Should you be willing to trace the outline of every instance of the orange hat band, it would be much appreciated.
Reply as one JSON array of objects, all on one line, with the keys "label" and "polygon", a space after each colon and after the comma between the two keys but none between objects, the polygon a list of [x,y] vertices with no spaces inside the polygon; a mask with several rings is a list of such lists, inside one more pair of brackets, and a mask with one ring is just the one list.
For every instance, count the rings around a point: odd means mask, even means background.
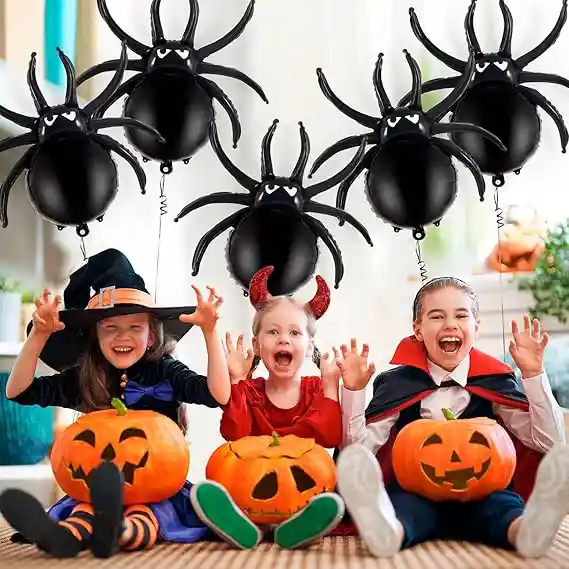
[{"label": "orange hat band", "polygon": [[111,308],[117,305],[132,304],[151,308],[156,306],[151,295],[145,292],[135,289],[123,288],[107,287],[100,290],[100,292],[91,298],[87,305],[87,309],[104,309]]}]

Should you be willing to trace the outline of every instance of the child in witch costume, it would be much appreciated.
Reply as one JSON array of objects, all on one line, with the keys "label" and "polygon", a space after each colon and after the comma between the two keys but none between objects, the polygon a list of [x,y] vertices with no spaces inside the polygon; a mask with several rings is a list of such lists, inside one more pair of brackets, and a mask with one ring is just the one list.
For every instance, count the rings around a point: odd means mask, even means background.
[{"label": "child in witch costume", "polygon": [[[228,333],[226,342],[228,367],[231,380],[231,399],[224,407],[220,431],[225,440],[232,441],[245,437],[276,434],[312,438],[319,445],[331,448],[341,443],[341,411],[338,399],[340,371],[335,359],[327,355],[315,358],[321,370],[321,376],[301,376],[301,367],[306,358],[314,355],[315,321],[324,315],[329,305],[330,292],[324,280],[317,276],[317,293],[305,306],[290,297],[271,297],[267,289],[267,281],[274,268],[266,267],[255,274],[250,283],[250,300],[256,310],[253,326],[253,349],[244,354],[243,335],[239,337],[236,350]],[[204,480],[194,484],[191,493],[191,500],[196,512],[218,535],[240,548],[247,549],[255,547],[262,539],[265,528],[259,528],[240,510],[224,487],[213,481]],[[326,534],[338,524],[344,513],[344,505],[339,496],[333,493],[321,493],[313,498],[304,508],[275,528],[274,538],[280,547],[291,549],[306,545]],[[253,371],[261,360],[270,374],[267,379],[252,377]]]},{"label": "child in witch costume", "polygon": [[[541,334],[539,322],[524,315],[524,330],[520,331],[516,322],[512,322],[513,339],[508,350],[522,374],[524,393],[520,389],[511,368],[500,361],[473,348],[479,325],[479,310],[477,298],[467,283],[445,276],[426,283],[418,292],[413,306],[414,336],[400,342],[391,363],[399,366],[381,374],[375,379],[373,397],[364,414],[365,382],[345,381],[342,402],[345,424],[344,447],[338,459],[338,487],[363,541],[374,556],[387,557],[406,547],[431,539],[444,538],[466,539],[505,549],[516,549],[523,557],[539,557],[547,552],[564,517],[569,511],[569,448],[566,444],[562,411],[553,396],[543,365],[543,353],[548,341],[548,334]],[[449,409],[457,418],[491,417],[500,422],[510,434],[516,448],[517,466],[511,486],[480,500],[465,502],[436,502],[402,489],[392,475],[391,446],[398,432],[407,424],[420,418],[443,419],[443,408]]]},{"label": "child in witch costume", "polygon": [[[72,275],[64,294],[65,310],[59,310],[61,298],[51,299],[47,290],[35,301],[37,309],[26,341],[13,367],[6,389],[7,398],[24,405],[57,406],[87,412],[111,407],[111,398],[120,398],[127,408],[160,412],[176,422],[185,430],[181,403],[194,403],[214,408],[229,401],[230,387],[226,359],[216,326],[221,300],[212,288],[206,301],[196,287],[197,306],[162,308],[155,305],[141,278],[121,252],[110,248],[92,257]],[[200,540],[209,532],[192,510],[189,498],[191,484],[187,482],[179,493],[171,499],[124,515],[122,505],[123,473],[111,462],[114,456],[101,456],[104,464],[87,475],[92,505],[79,504],[68,497],[61,499],[46,512],[38,501],[30,495],[17,489],[6,490],[0,497],[0,512],[25,540],[58,557],[74,556],[88,544],[97,557],[108,557],[119,547],[127,549],[143,549],[152,546],[159,536],[164,540],[189,543]],[[193,325],[200,326],[204,335],[208,356],[208,377],[197,374],[171,356],[176,341],[180,340]],[[38,358],[60,373],[50,376],[34,378]]]}]

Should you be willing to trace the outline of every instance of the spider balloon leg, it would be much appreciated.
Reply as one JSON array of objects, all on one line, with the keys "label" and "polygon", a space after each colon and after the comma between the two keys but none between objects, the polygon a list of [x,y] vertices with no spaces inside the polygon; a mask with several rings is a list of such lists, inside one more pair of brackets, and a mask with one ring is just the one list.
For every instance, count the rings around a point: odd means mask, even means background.
[{"label": "spider balloon leg", "polygon": [[271,150],[271,145],[279,120],[275,118],[264,136],[261,145],[261,179],[264,180],[274,177],[274,173]]},{"label": "spider balloon leg", "polygon": [[382,115],[384,115],[392,110],[392,106],[383,84],[382,77],[383,53],[379,53],[375,66],[372,79],[377,101]]},{"label": "spider balloon leg", "polygon": [[192,262],[192,276],[198,276],[200,265],[207,249],[213,240],[219,236],[228,229],[237,225],[243,216],[247,213],[248,209],[242,209],[229,216],[216,225],[202,236],[196,247]]},{"label": "spider balloon leg", "polygon": [[565,124],[562,116],[556,107],[539,92],[526,86],[519,86],[518,89],[530,102],[544,110],[553,120],[559,132],[561,141],[562,151],[565,154],[567,145],[569,142],[569,133]]},{"label": "spider balloon leg", "polygon": [[4,229],[8,226],[8,205],[9,195],[12,188],[17,179],[24,170],[28,169],[32,158],[36,151],[37,150],[33,147],[27,150],[21,158],[17,161],[0,187],[0,220]]},{"label": "spider balloon leg", "polygon": [[513,31],[513,20],[512,15],[509,9],[504,0],[500,0],[499,4],[503,19],[504,25],[503,35],[499,49],[499,53],[504,55],[511,58],[511,47]]},{"label": "spider balloon leg", "polygon": [[111,31],[120,41],[125,43],[129,49],[140,56],[143,56],[151,49],[135,39],[122,30],[114,20],[111,15],[106,4],[106,0],[97,0],[97,6],[101,16]]},{"label": "spider balloon leg", "polygon": [[181,38],[181,42],[189,45],[193,48],[194,46],[195,34],[199,17],[199,5],[197,0],[189,0],[190,9],[188,21],[185,29]]},{"label": "spider balloon leg", "polygon": [[416,61],[410,54],[407,50],[403,50],[404,53],[412,74],[412,84],[410,105],[412,108],[421,109],[421,72],[419,67]]},{"label": "spider balloon leg", "polygon": [[93,115],[92,114],[93,118],[101,118],[107,110],[125,94],[130,96],[132,92],[141,79],[141,76],[137,74],[126,81],[120,86],[117,90],[108,100],[108,101],[101,105]]},{"label": "spider balloon leg", "polygon": [[164,40],[164,35],[159,12],[160,8],[161,0],[152,0],[151,9],[150,7],[151,17],[151,30],[152,44],[155,45],[160,41]]},{"label": "spider balloon leg", "polygon": [[208,205],[215,204],[233,204],[252,207],[252,196],[249,194],[240,194],[228,192],[218,192],[198,198],[183,208],[174,219],[174,222],[178,222],[179,220],[195,210]]},{"label": "spider balloon leg", "polygon": [[515,63],[519,69],[523,69],[530,63],[539,57],[553,45],[558,39],[567,19],[567,4],[568,0],[563,0],[563,3],[561,11],[555,26],[545,39],[537,46],[526,54],[515,60]]},{"label": "spider balloon leg", "polygon": [[259,184],[259,183],[251,178],[235,166],[224,151],[219,140],[215,123],[213,120],[210,124],[209,135],[211,147],[219,160],[224,167],[233,177],[237,182],[251,193],[253,193]]},{"label": "spider balloon leg", "polygon": [[49,106],[37,83],[36,72],[36,59],[37,53],[33,52],[31,55],[27,75],[27,81],[32,98],[38,114],[40,114],[48,108]]},{"label": "spider balloon leg", "polygon": [[[422,85],[421,90],[422,94],[434,91],[446,89],[453,89],[457,86],[460,76],[455,77],[439,78],[427,81]],[[410,90],[398,103],[397,107],[403,107],[408,105],[411,100],[412,93]]]},{"label": "spider balloon leg", "polygon": [[334,207],[316,202],[308,202],[305,206],[304,211],[309,212],[336,217],[343,221],[348,223],[354,227],[364,238],[369,245],[374,246],[368,231],[365,226],[349,213]]},{"label": "spider balloon leg", "polygon": [[205,46],[197,50],[199,56],[202,60],[221,50],[234,41],[242,34],[246,26],[253,16],[255,0],[251,0],[244,14],[239,22],[226,34],[222,37],[208,45]]},{"label": "spider balloon leg", "polygon": [[58,55],[66,73],[66,87],[65,104],[67,107],[78,108],[77,93],[77,81],[74,67],[71,61],[63,51],[58,47],[57,49]]},{"label": "spider balloon leg", "polygon": [[12,137],[7,138],[0,141],[0,153],[18,147],[37,143],[37,135],[34,133],[28,133]]},{"label": "spider balloon leg", "polygon": [[476,6],[476,0],[471,0],[471,3],[469,7],[465,18],[464,25],[466,33],[468,43],[471,49],[476,56],[482,53],[481,48],[476,35],[474,27],[474,17]]},{"label": "spider balloon leg", "polygon": [[22,127],[29,129],[34,129],[37,118],[29,117],[25,115],[20,114],[10,110],[0,105],[0,115],[10,121]]},{"label": "spider balloon leg", "polygon": [[439,48],[427,37],[420,24],[414,8],[409,8],[410,22],[413,33],[421,44],[437,59],[444,63],[448,67],[462,74],[466,65],[466,62],[460,60],[446,53]]},{"label": "spider balloon leg", "polygon": [[301,146],[299,156],[297,162],[294,167],[290,177],[291,180],[301,185],[303,180],[306,167],[309,159],[310,151],[310,140],[307,132],[302,122],[298,122],[301,142]]},{"label": "spider balloon leg", "polygon": [[336,154],[339,152],[361,145],[363,139],[367,136],[372,137],[374,133],[370,133],[366,135],[349,136],[335,143],[322,152],[322,154],[316,158],[310,171],[308,177],[311,178],[322,165]]},{"label": "spider balloon leg", "polygon": [[233,78],[239,80],[244,83],[256,92],[264,102],[268,104],[268,100],[261,86],[251,78],[244,73],[234,68],[202,62],[199,66],[197,72],[203,74],[213,74]]},{"label": "spider balloon leg", "polygon": [[354,120],[360,124],[369,128],[375,128],[380,119],[367,115],[356,110],[344,103],[331,89],[321,68],[317,68],[316,72],[317,74],[319,87],[326,98],[341,112],[348,117]]},{"label": "spider balloon leg", "polygon": [[229,98],[221,89],[217,84],[202,76],[198,76],[196,80],[206,91],[210,97],[217,100],[226,111],[231,121],[233,137],[233,147],[236,148],[241,135],[241,126],[237,111]]},{"label": "spider balloon leg", "polygon": [[121,56],[119,65],[114,75],[109,83],[102,92],[84,107],[83,111],[87,116],[91,116],[98,111],[101,106],[108,101],[121,85],[127,63],[127,58],[126,45],[123,41],[121,48]]},{"label": "spider balloon leg", "polygon": [[368,138],[364,136],[356,154],[348,164],[336,174],[328,179],[313,185],[305,188],[305,199],[310,199],[340,183],[348,177],[358,166],[365,152],[366,147],[368,143]]},{"label": "spider balloon leg", "polygon": [[526,83],[536,82],[557,84],[565,87],[569,87],[569,80],[561,76],[554,74],[534,72],[522,71],[519,75],[519,84]]},{"label": "spider balloon leg", "polygon": [[137,159],[129,150],[114,139],[106,135],[97,133],[89,135],[100,144],[110,152],[113,151],[123,158],[133,169],[137,177],[142,195],[146,194],[146,177],[145,173]]},{"label": "spider balloon leg", "polygon": [[474,177],[477,185],[479,197],[481,202],[484,201],[485,187],[485,182],[483,176],[479,167],[475,161],[457,145],[452,141],[433,138],[432,137],[431,142],[446,154],[454,157],[465,165],[470,170]]},{"label": "spider balloon leg", "polygon": [[[336,198],[336,209],[345,210],[348,193],[352,185],[362,172],[370,167],[373,158],[374,158],[377,148],[375,147],[368,151],[358,166],[339,186]],[[344,220],[340,219],[339,225],[344,226]]]},{"label": "spider balloon leg", "polygon": [[152,136],[161,143],[165,143],[165,140],[156,129],[136,119],[128,117],[117,117],[113,118],[95,118],[90,120],[89,123],[93,130],[98,130],[106,128],[119,127],[126,127],[139,129],[144,131]]},{"label": "spider balloon leg", "polygon": [[469,123],[462,123],[456,122],[454,123],[440,123],[436,124],[431,127],[431,134],[433,135],[457,132],[471,132],[479,134],[489,140],[499,148],[503,152],[507,151],[507,148],[497,136],[485,129],[477,125]]},{"label": "spider balloon leg", "polygon": [[329,250],[334,261],[335,271],[335,287],[337,290],[345,272],[340,249],[338,245],[332,236],[326,228],[318,219],[308,216],[304,216],[303,219],[316,236],[322,239],[322,240]]},{"label": "spider balloon leg", "polygon": [[[121,61],[119,58],[114,60],[110,60],[93,66],[82,73],[77,80],[77,85],[79,86],[86,81],[101,73],[113,71],[116,71],[120,65]],[[128,59],[127,64],[126,71],[135,71],[142,72],[145,68],[142,60],[132,60]]]},{"label": "spider balloon leg", "polygon": [[468,62],[467,67],[454,89],[441,101],[430,109],[425,113],[430,120],[437,123],[440,120],[460,101],[470,84],[475,72],[475,64],[474,53],[471,51]]}]

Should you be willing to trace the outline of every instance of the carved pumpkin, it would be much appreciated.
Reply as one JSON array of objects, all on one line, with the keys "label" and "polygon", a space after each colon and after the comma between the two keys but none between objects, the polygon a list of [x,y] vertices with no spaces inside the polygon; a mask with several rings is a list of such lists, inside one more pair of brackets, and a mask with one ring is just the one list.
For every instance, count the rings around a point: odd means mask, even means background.
[{"label": "carved pumpkin", "polygon": [[216,481],[224,486],[237,504],[253,522],[260,524],[279,524],[301,509],[317,494],[333,490],[336,484],[335,465],[329,453],[312,439],[305,439],[290,435],[279,437],[274,432],[272,436],[252,436],[224,444],[214,451],[208,462],[206,469],[206,478]]},{"label": "carved pumpkin", "polygon": [[392,449],[392,462],[395,475],[402,488],[436,501],[452,500],[463,501],[481,499],[493,492],[505,489],[511,481],[516,467],[516,451],[509,434],[495,421],[485,417],[469,419],[455,419],[449,411],[444,409],[445,420],[422,419],[411,422],[399,432]]},{"label": "carved pumpkin", "polygon": [[87,413],[65,429],[55,440],[51,454],[51,465],[56,481],[64,492],[77,501],[89,502],[88,479],[92,470],[104,461],[113,461],[122,472],[124,479],[124,505],[160,502],[176,494],[184,484],[189,468],[189,448],[179,426],[166,416],[152,411],[127,411],[121,401],[113,399],[116,410],[105,410]]}]

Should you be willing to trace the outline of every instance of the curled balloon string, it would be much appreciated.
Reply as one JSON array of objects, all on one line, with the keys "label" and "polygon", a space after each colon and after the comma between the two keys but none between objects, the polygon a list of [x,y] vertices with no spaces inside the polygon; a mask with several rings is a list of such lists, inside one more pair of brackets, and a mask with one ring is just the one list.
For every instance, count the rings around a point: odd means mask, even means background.
[{"label": "curled balloon string", "polygon": [[499,189],[502,184],[494,184],[494,200],[497,225],[498,251],[499,280],[500,288],[501,319],[502,323],[502,342],[504,362],[506,359],[506,349],[505,326],[504,293],[503,288],[502,252],[501,236],[500,231],[505,225],[504,220],[503,211],[499,204]]},{"label": "curled balloon string", "polygon": [[157,303],[159,270],[161,246],[162,224],[162,218],[167,212],[167,197],[165,194],[165,178],[168,173],[164,172],[161,177],[160,182],[160,194],[159,198],[160,202],[159,213],[159,219],[158,238],[155,277],[155,286],[154,301]]},{"label": "curled balloon string", "polygon": [[421,249],[419,240],[416,243],[416,255],[420,273],[421,281],[423,284],[428,278],[428,273],[427,269],[426,262],[422,260]]}]

